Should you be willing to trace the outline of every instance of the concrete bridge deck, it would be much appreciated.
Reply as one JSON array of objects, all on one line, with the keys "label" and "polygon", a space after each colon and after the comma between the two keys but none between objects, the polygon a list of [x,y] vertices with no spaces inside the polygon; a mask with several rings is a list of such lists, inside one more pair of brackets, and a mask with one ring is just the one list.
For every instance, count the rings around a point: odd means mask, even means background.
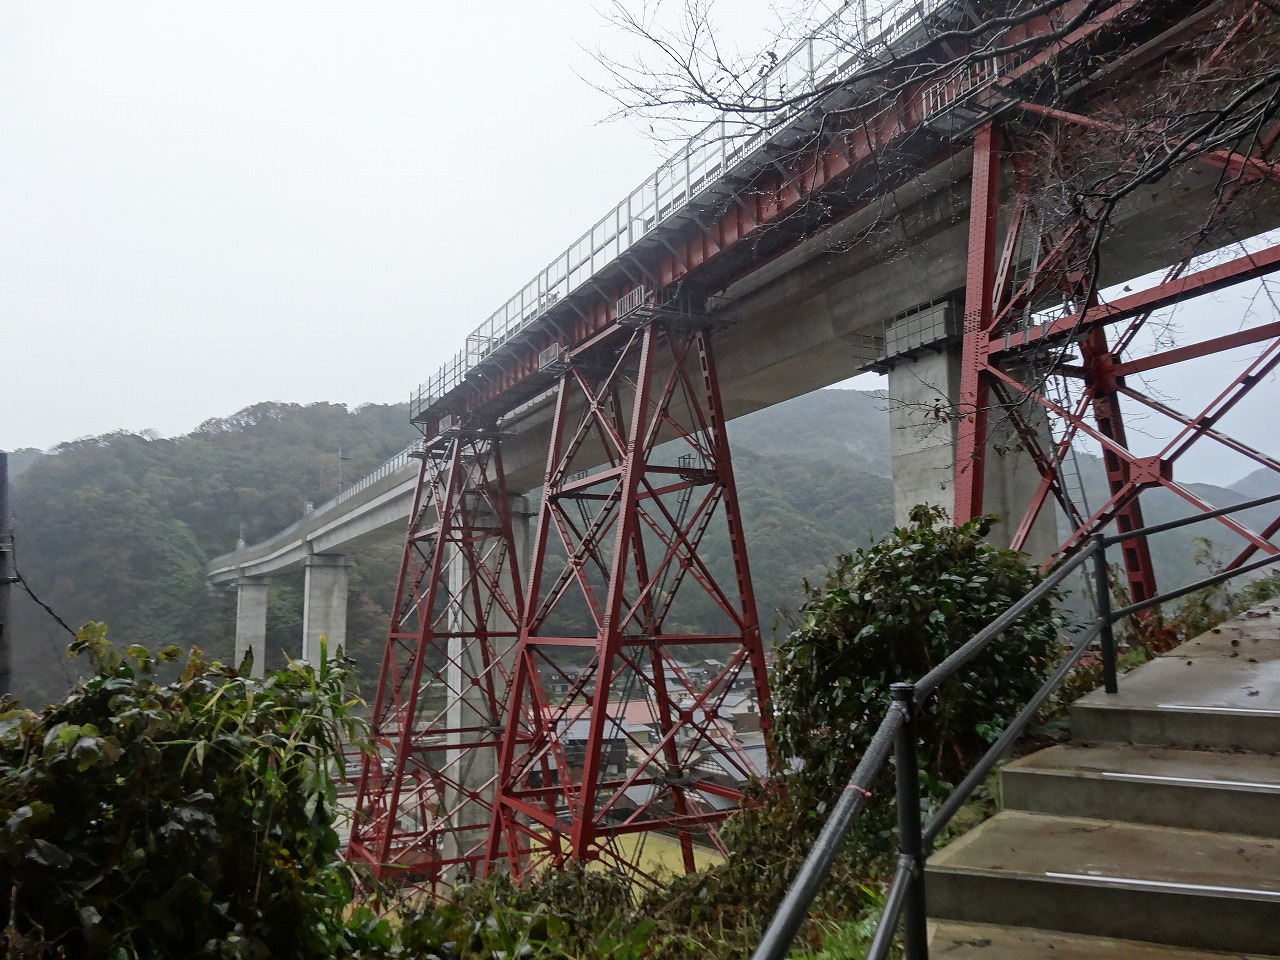
[{"label": "concrete bridge deck", "polygon": [[[883,199],[886,205],[897,205],[900,220],[873,238],[850,246],[850,239],[864,233],[879,218],[879,208],[855,216],[736,282],[716,298],[715,306],[728,325],[714,337],[726,416],[738,417],[850,378],[885,360],[885,335],[895,320],[924,314],[945,325],[947,339],[954,340],[965,271],[970,156],[965,152]],[[405,450],[345,493],[271,538],[213,559],[208,569],[209,582],[223,587],[242,577],[269,576],[300,567],[310,555],[352,553],[362,545],[402,533],[412,505],[418,465]],[[1109,283],[1122,282],[1166,265],[1169,237],[1192,232],[1217,180],[1211,170],[1198,167],[1164,190],[1156,201],[1137,202],[1121,214],[1107,257]],[[502,421],[510,436],[503,446],[508,488],[525,494],[541,485],[550,430],[551,395],[525,403]],[[915,450],[895,442],[895,499],[905,507],[924,499],[940,500],[935,476],[948,462],[926,446]],[[944,376],[921,371],[941,361],[942,354],[926,354],[909,365],[897,365],[889,394],[901,405],[931,406],[937,398],[949,403]],[[1254,205],[1241,228],[1255,233],[1280,224],[1280,192],[1274,192],[1272,205]]]},{"label": "concrete bridge deck", "polygon": [[309,556],[353,553],[367,543],[384,541],[396,530],[402,532],[411,509],[418,475],[418,461],[409,456],[417,444],[407,448],[334,499],[309,512],[296,523],[261,542],[240,547],[211,561],[207,570],[207,578],[213,586],[233,586],[239,579],[270,576],[301,567]]}]

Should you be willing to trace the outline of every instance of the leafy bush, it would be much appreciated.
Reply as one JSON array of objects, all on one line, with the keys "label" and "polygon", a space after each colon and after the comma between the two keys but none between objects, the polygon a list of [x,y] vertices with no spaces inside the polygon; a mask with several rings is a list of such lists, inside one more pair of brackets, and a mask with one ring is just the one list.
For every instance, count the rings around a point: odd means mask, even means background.
[{"label": "leafy bush", "polygon": [[[780,755],[801,760],[806,781],[838,791],[850,775],[887,709],[891,683],[919,679],[1035,586],[1041,579],[1024,555],[984,542],[992,517],[952,527],[938,508],[919,506],[912,510],[910,525],[877,544],[839,558],[821,589],[807,586],[798,626],[778,649],[773,688],[776,740]],[[1043,600],[928,701],[917,721],[928,774],[951,782],[966,773],[1042,683],[1055,658],[1059,624],[1052,599]]]},{"label": "leafy bush", "polygon": [[[776,900],[765,903],[750,898],[751,887],[741,884],[749,863],[735,858],[692,875],[676,877],[640,896],[630,878],[577,865],[527,878],[522,887],[514,887],[505,876],[493,876],[455,889],[447,903],[426,905],[407,912],[398,927],[403,954],[423,960],[465,960],[469,958],[524,957],[545,960],[685,960],[690,957],[724,960],[750,957],[776,907]],[[823,918],[805,927],[797,943],[816,949],[833,936],[845,942],[856,932],[833,920],[852,921],[862,907],[879,902],[877,890],[856,884],[844,899],[858,906],[818,912]],[[795,872],[798,858],[778,864],[781,873]]]},{"label": "leafy bush", "polygon": [[141,647],[130,647],[123,657],[108,644],[103,626],[91,624],[81,631],[72,649],[89,657],[95,674],[64,701],[36,714],[10,706],[0,716],[0,905],[9,957],[105,956],[114,959],[173,956],[266,958],[350,956],[385,939],[388,927],[359,912],[344,920],[352,889],[344,868],[336,864],[338,839],[331,822],[339,731],[351,729],[341,693],[343,671],[326,664],[317,672],[297,666],[258,682],[192,654],[178,680],[160,685],[151,674],[155,662],[182,658],[173,646],[154,657]]},{"label": "leafy bush", "polygon": [[451,900],[408,915],[399,928],[405,954],[424,960],[461,960],[472,957],[607,958],[625,960],[670,955],[660,952],[665,938],[653,935],[657,925],[637,911],[630,880],[619,874],[587,869],[578,863],[559,871],[549,871],[516,888],[506,876],[498,875],[454,889]]}]

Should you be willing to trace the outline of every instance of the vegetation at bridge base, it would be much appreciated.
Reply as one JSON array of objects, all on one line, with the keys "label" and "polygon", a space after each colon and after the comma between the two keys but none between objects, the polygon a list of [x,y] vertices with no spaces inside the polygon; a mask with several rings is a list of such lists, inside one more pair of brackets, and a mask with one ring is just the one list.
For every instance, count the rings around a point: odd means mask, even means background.
[{"label": "vegetation at bridge base", "polygon": [[[879,543],[838,558],[821,587],[808,586],[796,629],[777,649],[774,694],[778,753],[801,760],[806,781],[843,784],[887,708],[891,683],[917,681],[1034,587],[1041,579],[1024,554],[994,547],[984,539],[996,517],[984,517],[954,527],[940,508],[919,505],[910,512],[910,524]],[[1052,598],[1045,598],[930,699],[916,720],[928,771],[948,781],[962,777],[1036,691],[1056,659],[1061,624]]]},{"label": "vegetation at bridge base", "polygon": [[[1280,596],[1280,569],[1272,567],[1254,577],[1243,577],[1199,590],[1186,599],[1169,622],[1156,618],[1154,623],[1145,630],[1140,626],[1134,633],[1133,641],[1139,644],[1151,642],[1150,635],[1154,629],[1162,629],[1179,642],[1191,639],[1267,600]],[[1205,578],[1221,574],[1225,568],[1225,551],[1218,549],[1210,539],[1199,535],[1194,541],[1195,547],[1193,557],[1200,570],[1199,577]]]},{"label": "vegetation at bridge base", "polygon": [[89,659],[93,674],[67,698],[37,714],[9,706],[0,716],[0,920],[7,958],[106,957],[115,960],[168,957],[267,958],[355,957],[380,951],[390,943],[389,926],[366,911],[351,911],[353,883],[337,855],[339,839],[331,821],[335,800],[332,774],[341,740],[358,735],[342,693],[343,671],[336,666],[292,667],[258,682],[191,652],[178,679],[164,684],[154,677],[157,664],[183,659],[174,646],[154,655],[138,645],[117,653],[98,624],[81,630],[72,648]]}]

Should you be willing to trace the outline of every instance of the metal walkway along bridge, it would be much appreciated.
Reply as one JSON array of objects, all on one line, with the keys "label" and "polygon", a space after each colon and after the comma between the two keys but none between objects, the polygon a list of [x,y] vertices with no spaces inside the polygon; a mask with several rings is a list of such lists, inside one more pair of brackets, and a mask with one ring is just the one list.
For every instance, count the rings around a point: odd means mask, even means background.
[{"label": "metal walkway along bridge", "polygon": [[[708,125],[466,338],[463,349],[412,395],[411,417],[423,440],[288,530],[213,561],[210,581],[239,589],[238,649],[262,646],[268,577],[306,566],[305,655],[345,636],[345,555],[391,528],[406,529],[404,560],[371,723],[382,757],[365,760],[349,849],[352,859],[428,889],[501,867],[516,875],[577,859],[602,860],[642,876],[641,839],[658,831],[675,839],[687,870],[761,765],[730,720],[744,696],[768,727],[766,670],[725,422],[872,368],[888,372],[896,510],[941,501],[959,522],[991,511],[1005,518],[992,535],[1040,559],[1077,552],[1103,529],[1122,534],[1143,528],[1141,493],[1163,487],[1197,510],[1213,510],[1177,479],[1177,461],[1196,443],[1214,443],[1274,471],[1280,461],[1226,434],[1221,419],[1280,364],[1280,324],[1225,316],[1175,347],[1143,337],[1157,311],[1276,271],[1280,249],[1265,232],[1280,227],[1274,86],[1265,64],[1278,62],[1276,15],[1263,3],[1160,0],[1064,0],[1039,4],[926,0],[892,5],[879,21],[850,3],[751,86],[742,108]],[[1204,410],[1188,413],[1139,389],[1139,374],[1246,346],[1251,354]],[[1156,577],[1143,536],[1121,542],[1125,586],[1135,604],[1156,595]],[[1127,442],[1125,409],[1166,418],[1174,435],[1156,455],[1138,455]],[[1274,553],[1280,518],[1261,529],[1221,516],[1242,547],[1231,568]],[[1086,503],[1074,456],[1085,445],[1101,451],[1109,489],[1104,503]]]}]

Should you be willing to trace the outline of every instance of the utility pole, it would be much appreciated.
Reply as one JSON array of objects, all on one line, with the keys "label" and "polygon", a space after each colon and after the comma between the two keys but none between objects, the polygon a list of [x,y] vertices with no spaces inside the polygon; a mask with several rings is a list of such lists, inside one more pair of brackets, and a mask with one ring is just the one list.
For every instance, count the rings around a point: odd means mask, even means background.
[{"label": "utility pole", "polygon": [[344,481],[344,463],[351,458],[343,454],[341,445],[338,449],[337,459],[338,463],[338,476],[337,489],[338,495],[341,495],[345,488]]},{"label": "utility pole", "polygon": [[17,582],[13,553],[13,534],[10,516],[9,497],[8,453],[0,450],[0,697],[11,692],[11,658],[10,651],[11,631],[10,596],[12,583]]}]

